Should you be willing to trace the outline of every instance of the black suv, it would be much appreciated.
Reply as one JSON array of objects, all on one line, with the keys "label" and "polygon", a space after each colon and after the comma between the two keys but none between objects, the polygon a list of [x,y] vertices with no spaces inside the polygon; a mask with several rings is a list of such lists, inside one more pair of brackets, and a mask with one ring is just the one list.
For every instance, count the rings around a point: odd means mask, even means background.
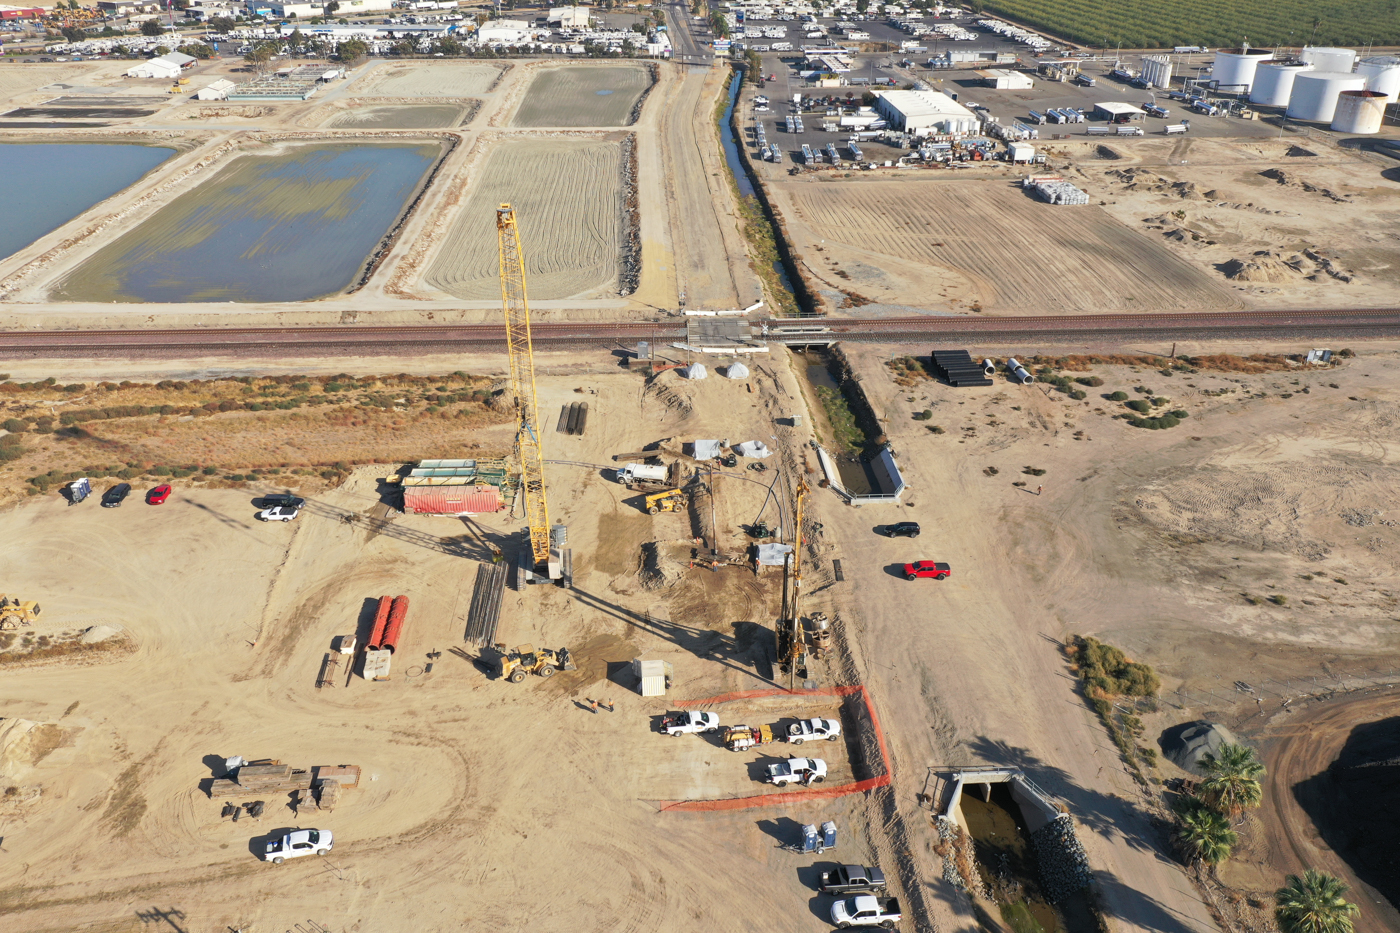
[{"label": "black suv", "polygon": [[261,501],[264,508],[284,507],[299,509],[304,506],[305,500],[288,493],[270,493],[262,496]]},{"label": "black suv", "polygon": [[886,526],[883,533],[889,537],[907,537],[914,538],[919,536],[920,532],[920,526],[915,522],[901,522]]},{"label": "black suv", "polygon": [[113,486],[104,492],[102,496],[101,503],[102,507],[120,507],[131,491],[131,484],[123,482]]}]

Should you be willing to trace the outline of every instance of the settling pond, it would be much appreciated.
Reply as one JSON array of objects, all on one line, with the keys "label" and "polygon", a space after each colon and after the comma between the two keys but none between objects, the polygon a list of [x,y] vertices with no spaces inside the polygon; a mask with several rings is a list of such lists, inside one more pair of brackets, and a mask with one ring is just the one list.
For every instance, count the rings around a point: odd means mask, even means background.
[{"label": "settling pond", "polygon": [[54,297],[71,301],[136,302],[290,302],[319,298],[348,288],[424,183],[443,150],[439,142],[400,143],[293,144],[235,158],[210,179],[163,208],[82,263],[57,289]]},{"label": "settling pond", "polygon": [[7,180],[3,222],[0,226],[0,258],[11,255],[127,187],[176,153],[174,149],[133,144],[32,144],[0,143],[0,178]]}]

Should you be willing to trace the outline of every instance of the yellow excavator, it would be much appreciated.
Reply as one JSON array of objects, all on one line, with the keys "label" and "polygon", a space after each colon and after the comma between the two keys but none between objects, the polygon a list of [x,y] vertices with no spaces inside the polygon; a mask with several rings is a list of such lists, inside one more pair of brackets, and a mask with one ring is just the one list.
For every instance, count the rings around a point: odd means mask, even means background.
[{"label": "yellow excavator", "polygon": [[532,673],[546,678],[551,676],[558,670],[572,671],[576,669],[568,648],[562,648],[557,651],[548,648],[538,649],[531,645],[522,645],[511,651],[507,651],[504,645],[499,644],[495,647],[500,656],[501,676],[513,684],[523,682],[528,674]]},{"label": "yellow excavator", "polygon": [[41,608],[36,601],[22,601],[18,598],[0,594],[0,630],[13,630],[22,625],[29,625],[36,621],[41,612]]},{"label": "yellow excavator", "polygon": [[676,512],[684,510],[688,503],[688,498],[684,490],[674,488],[648,495],[645,500],[645,508],[648,513],[654,515],[660,512]]}]

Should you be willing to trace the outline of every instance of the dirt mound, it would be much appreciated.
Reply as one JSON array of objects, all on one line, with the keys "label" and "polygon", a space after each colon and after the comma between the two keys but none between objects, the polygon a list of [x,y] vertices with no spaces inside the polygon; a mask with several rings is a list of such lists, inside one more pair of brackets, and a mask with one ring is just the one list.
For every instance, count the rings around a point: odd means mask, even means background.
[{"label": "dirt mound", "polygon": [[[1137,168],[1131,168],[1120,170],[1109,170],[1105,174],[1122,182],[1126,191],[1157,193],[1188,199],[1203,199],[1195,183],[1174,181],[1145,169]],[[1100,150],[1112,151],[1101,145]],[[1099,153],[1098,158],[1109,158]],[[1112,158],[1118,157],[1115,153]]]},{"label": "dirt mound", "polygon": [[1164,756],[1182,769],[1200,776],[1205,774],[1196,764],[1207,751],[1217,755],[1222,745],[1238,743],[1238,739],[1229,729],[1221,725],[1203,721],[1194,721],[1169,728],[1163,731],[1158,742]]},{"label": "dirt mound", "polygon": [[1108,160],[1118,160],[1122,158],[1121,154],[1109,147],[1101,144],[1096,147],[1095,154],[1097,158]]},{"label": "dirt mound", "polygon": [[78,730],[63,729],[54,723],[44,723],[23,719],[13,718],[0,721],[0,779],[17,781],[56,749],[70,745]]},{"label": "dirt mound", "polygon": [[644,392],[646,396],[658,402],[667,409],[667,413],[683,418],[689,417],[693,410],[692,398],[694,390],[694,383],[679,376],[676,371],[670,370],[659,374],[649,382]]},{"label": "dirt mound", "polygon": [[1242,282],[1282,283],[1302,279],[1318,282],[1330,279],[1343,283],[1354,282],[1354,272],[1342,269],[1332,260],[1309,248],[1301,253],[1286,257],[1282,254],[1266,250],[1257,251],[1250,259],[1232,259],[1216,267],[1228,278]]},{"label": "dirt mound", "polygon": [[1276,181],[1280,185],[1300,188],[1305,192],[1319,194],[1339,203],[1350,203],[1350,198],[1336,193],[1328,189],[1316,186],[1282,169],[1272,168],[1259,173],[1263,177]]}]

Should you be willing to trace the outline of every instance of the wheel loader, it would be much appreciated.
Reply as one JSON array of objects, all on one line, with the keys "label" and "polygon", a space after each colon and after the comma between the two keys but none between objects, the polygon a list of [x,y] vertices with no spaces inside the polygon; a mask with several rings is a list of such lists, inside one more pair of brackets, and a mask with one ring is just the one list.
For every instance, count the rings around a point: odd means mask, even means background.
[{"label": "wheel loader", "polygon": [[645,498],[645,508],[648,513],[654,515],[660,512],[676,512],[684,510],[688,503],[688,498],[684,490],[678,489],[670,489],[649,495]]},{"label": "wheel loader", "polygon": [[519,646],[512,651],[506,650],[504,645],[496,645],[500,655],[501,676],[512,683],[524,682],[527,674],[533,673],[543,677],[550,677],[558,670],[571,671],[577,669],[567,648],[561,648],[557,652],[551,649],[536,649],[529,644]]},{"label": "wheel loader", "polygon": [[36,601],[22,601],[17,598],[0,594],[0,630],[13,630],[22,625],[29,625],[36,621],[41,612],[41,608]]}]

